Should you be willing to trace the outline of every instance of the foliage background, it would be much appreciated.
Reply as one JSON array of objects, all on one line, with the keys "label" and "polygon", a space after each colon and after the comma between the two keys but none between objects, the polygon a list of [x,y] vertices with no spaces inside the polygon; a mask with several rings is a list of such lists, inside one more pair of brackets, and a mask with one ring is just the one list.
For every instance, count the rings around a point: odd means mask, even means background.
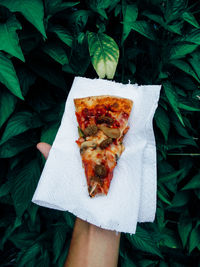
[{"label": "foliage background", "polygon": [[[158,195],[156,219],[153,224],[140,224],[137,229],[137,234],[133,236],[122,234],[120,247],[119,266],[127,267],[132,266],[158,266],[162,267],[173,266],[200,266],[200,215],[199,211],[200,201],[199,140],[200,122],[199,118],[200,80],[200,2],[188,0],[141,0],[136,1],[122,0],[91,0],[76,2],[57,0],[0,0],[0,153],[0,238],[0,266],[38,266],[63,266],[67,254],[73,227],[74,217],[68,213],[60,212],[39,207],[30,202],[45,161],[36,149],[36,144],[40,141],[52,143],[59,125],[67,95],[75,76],[97,77],[94,67],[100,75],[98,68],[98,56],[94,54],[93,45],[99,46],[103,44],[104,54],[99,47],[100,54],[107,63],[110,59],[117,67],[114,80],[125,83],[152,84],[162,84],[161,96],[154,120],[154,124],[157,146],[158,174]],[[118,44],[120,54],[118,65],[117,48]],[[94,42],[90,42],[89,36],[94,36]]]}]

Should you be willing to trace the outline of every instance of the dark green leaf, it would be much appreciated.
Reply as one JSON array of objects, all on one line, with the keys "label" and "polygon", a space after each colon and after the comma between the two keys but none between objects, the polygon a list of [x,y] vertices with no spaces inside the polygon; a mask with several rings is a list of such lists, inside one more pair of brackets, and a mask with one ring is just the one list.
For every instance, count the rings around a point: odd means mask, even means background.
[{"label": "dark green leaf", "polygon": [[9,92],[5,90],[1,91],[0,92],[0,123],[0,127],[2,126],[12,113],[14,111],[17,100],[18,99]]},{"label": "dark green leaf", "polygon": [[107,77],[108,79],[112,79],[114,76],[118,62],[119,56],[119,49],[117,45],[113,39],[107,35],[102,33],[97,34],[95,33],[89,32],[88,35],[88,42],[91,59],[93,66],[97,73],[99,77],[99,78],[103,78]]},{"label": "dark green leaf", "polygon": [[69,228],[65,225],[59,225],[61,226],[56,226],[54,232],[54,237],[53,248],[54,254],[53,252],[54,256],[54,262],[55,264],[58,259],[61,253],[63,248],[66,241],[66,236],[68,229]]},{"label": "dark green leaf", "polygon": [[19,81],[17,76],[13,65],[11,60],[2,53],[0,51],[0,82],[4,84],[12,93],[21,99],[24,99],[21,92]]},{"label": "dark green leaf", "polygon": [[176,207],[176,208],[181,207],[187,204],[189,200],[189,198],[190,196],[188,192],[177,192],[172,201],[172,203],[171,203],[173,208]]},{"label": "dark green leaf", "polygon": [[198,224],[191,232],[189,239],[189,253],[191,253],[194,249],[195,248],[198,246],[199,246],[200,242],[200,227],[198,227]]},{"label": "dark green leaf", "polygon": [[28,130],[32,128],[36,128],[41,126],[42,124],[42,123],[39,118],[38,115],[28,112],[18,112],[11,117],[8,122],[2,137],[0,141],[0,145],[1,145],[11,138]]},{"label": "dark green leaf", "polygon": [[42,0],[36,0],[32,1],[26,0],[8,0],[10,1],[4,0],[0,0],[0,4],[6,7],[12,12],[19,12],[31,23],[40,31],[42,35],[46,38],[46,36],[43,19],[44,19],[44,9]]},{"label": "dark green leaf", "polygon": [[137,18],[138,14],[138,9],[135,3],[131,5],[126,5],[123,7],[122,5],[123,11],[123,27],[122,44],[125,41],[129,34],[131,30],[131,23],[135,22]]},{"label": "dark green leaf", "polygon": [[183,220],[182,218],[178,224],[178,229],[179,233],[183,246],[184,247],[185,247],[190,233],[192,229],[192,222],[188,219],[190,218],[186,219],[183,218]]},{"label": "dark green leaf", "polygon": [[69,31],[68,31],[63,27],[59,25],[55,25],[48,28],[48,31],[52,32],[56,34],[60,40],[70,47],[72,47],[72,44],[73,38]]},{"label": "dark green leaf", "polygon": [[45,142],[52,145],[58,130],[60,123],[57,122],[55,123],[54,124],[45,126],[42,130],[41,137],[40,141],[43,142]]},{"label": "dark green leaf", "polygon": [[40,167],[37,160],[32,160],[22,168],[19,168],[15,170],[13,170],[12,177],[12,191],[11,193],[13,200],[16,212],[18,216],[21,216],[28,207],[30,205],[33,194],[36,188],[37,183],[40,175]]},{"label": "dark green leaf", "polygon": [[135,235],[127,235],[128,238],[132,245],[137,249],[151,254],[156,255],[162,258],[162,255],[155,241],[153,240],[151,235],[144,229],[140,226],[137,226],[137,230]]},{"label": "dark green leaf", "polygon": [[183,120],[183,119],[178,106],[178,98],[176,93],[174,89],[171,84],[172,83],[166,82],[163,83],[163,84],[165,92],[166,95],[172,108],[176,114],[180,121],[183,125],[184,126],[185,126]]},{"label": "dark green leaf", "polygon": [[183,190],[196,189],[200,189],[200,172],[198,172],[185,186],[181,189]]},{"label": "dark green leaf", "polygon": [[0,23],[0,50],[2,50],[8,53],[13,56],[18,58],[24,62],[25,61],[21,48],[20,48],[18,36],[16,32],[17,30],[21,30],[22,28],[21,24],[19,22],[16,18],[15,16],[11,16],[5,23]]},{"label": "dark green leaf", "polygon": [[182,14],[183,19],[189,23],[190,24],[197,28],[199,28],[200,27],[199,24],[192,13],[191,12],[187,12],[187,11]]},{"label": "dark green leaf", "polygon": [[135,31],[139,33],[147,38],[151,40],[156,40],[156,38],[155,33],[153,29],[149,23],[145,21],[137,21],[129,23],[127,21],[125,24],[130,27]]},{"label": "dark green leaf", "polygon": [[181,43],[180,44],[174,45],[170,50],[170,55],[169,53],[170,60],[182,58],[186,56],[186,55],[191,53],[199,46],[195,44]]},{"label": "dark green leaf", "polygon": [[61,64],[62,65],[67,64],[69,63],[67,55],[65,51],[62,47],[55,43],[48,43],[43,47],[43,51],[47,54],[57,62]]},{"label": "dark green leaf", "polygon": [[169,130],[170,128],[170,122],[169,117],[168,117],[166,112],[160,107],[158,107],[155,114],[155,121],[158,127],[161,131],[162,132],[166,142],[167,142]]}]

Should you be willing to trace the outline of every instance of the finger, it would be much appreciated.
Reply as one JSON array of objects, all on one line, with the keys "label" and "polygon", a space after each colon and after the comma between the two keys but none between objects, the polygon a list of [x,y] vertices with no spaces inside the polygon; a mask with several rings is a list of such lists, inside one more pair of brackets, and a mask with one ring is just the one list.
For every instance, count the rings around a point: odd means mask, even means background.
[{"label": "finger", "polygon": [[51,145],[50,145],[46,143],[40,142],[42,143],[38,143],[37,145],[37,149],[42,153],[45,158],[46,159],[47,159],[49,152],[51,148]]}]

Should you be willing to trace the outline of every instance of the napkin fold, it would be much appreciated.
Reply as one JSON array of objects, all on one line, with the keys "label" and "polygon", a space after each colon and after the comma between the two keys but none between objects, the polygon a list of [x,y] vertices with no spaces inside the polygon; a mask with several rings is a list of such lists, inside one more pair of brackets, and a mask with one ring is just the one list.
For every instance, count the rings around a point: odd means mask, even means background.
[{"label": "napkin fold", "polygon": [[[151,222],[155,219],[156,203],[156,187],[157,183],[156,166],[156,150],[152,122],[155,111],[158,103],[161,85],[155,85],[141,86],[129,84],[123,84],[100,79],[92,79],[76,77],[68,96],[61,124],[50,152],[32,200],[36,204],[46,207],[70,212],[80,218],[105,229],[134,234],[136,230],[137,222]],[[115,169],[109,192],[107,196],[98,196],[91,199],[88,195],[86,179],[78,147],[75,142],[78,138],[77,124],[75,113],[75,109],[73,99],[76,98],[98,95],[113,95],[128,98],[134,102],[132,111],[129,120],[129,124],[130,128],[123,141],[125,149],[121,156]]]}]

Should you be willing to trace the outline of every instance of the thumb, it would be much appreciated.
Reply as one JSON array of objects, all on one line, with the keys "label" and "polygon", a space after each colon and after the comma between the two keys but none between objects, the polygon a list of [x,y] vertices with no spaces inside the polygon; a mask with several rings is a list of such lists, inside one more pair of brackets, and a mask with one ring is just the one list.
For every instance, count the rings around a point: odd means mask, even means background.
[{"label": "thumb", "polygon": [[47,159],[50,149],[51,149],[51,145],[50,145],[46,143],[42,142],[37,144],[37,149],[42,153],[45,158],[46,159]]}]

